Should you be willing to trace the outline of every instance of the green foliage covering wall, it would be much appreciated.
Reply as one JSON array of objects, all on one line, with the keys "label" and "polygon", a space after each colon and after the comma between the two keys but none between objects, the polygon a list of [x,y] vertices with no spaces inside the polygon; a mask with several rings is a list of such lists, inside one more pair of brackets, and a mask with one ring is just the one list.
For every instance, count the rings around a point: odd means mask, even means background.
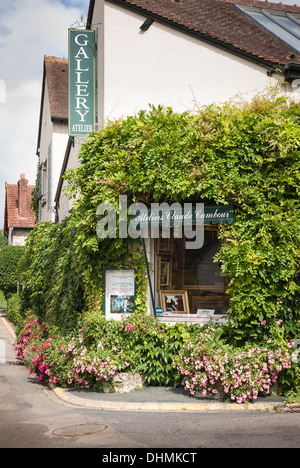
[{"label": "green foliage covering wall", "polygon": [[144,261],[141,253],[131,252],[126,248],[116,246],[115,250],[112,249],[109,242],[103,242],[102,248],[97,250],[93,241],[93,235],[85,235],[79,226],[73,225],[74,221],[72,216],[60,224],[46,223],[39,223],[29,235],[26,245],[26,253],[23,260],[29,268],[21,274],[24,287],[21,296],[21,309],[24,313],[31,310],[39,319],[47,322],[48,326],[67,332],[71,331],[76,325],[78,319],[83,311],[90,310],[95,310],[102,314],[103,284],[103,270],[108,264],[117,268],[121,266],[135,268],[137,273],[137,286],[139,295],[137,306],[145,304],[144,294],[146,282],[144,274]]},{"label": "green foliage covering wall", "polygon": [[67,173],[69,195],[76,197],[71,215],[62,226],[37,226],[31,235],[27,250],[30,266],[27,281],[27,306],[42,311],[45,316],[60,317],[62,322],[84,308],[101,304],[102,270],[103,266],[128,265],[137,267],[139,287],[138,292],[139,307],[144,309],[145,267],[142,254],[133,249],[129,239],[113,239],[101,241],[96,236],[97,206],[103,201],[114,202],[117,208],[119,194],[127,195],[129,201],[156,202],[176,202],[199,201],[229,204],[235,206],[235,223],[221,228],[222,248],[217,260],[221,261],[223,274],[227,276],[231,298],[229,332],[236,341],[254,340],[259,339],[258,321],[266,320],[266,330],[271,330],[276,320],[283,320],[287,335],[296,336],[300,331],[300,278],[299,274],[300,256],[299,232],[300,132],[300,107],[295,103],[289,103],[285,99],[259,97],[249,104],[227,104],[222,107],[210,106],[195,114],[176,114],[171,109],[151,108],[149,112],[143,111],[136,116],[108,124],[101,132],[93,134],[82,147],[80,167]]},{"label": "green foliage covering wall", "polygon": [[72,240],[72,234],[65,228],[65,224],[39,223],[28,237],[26,245],[26,253],[24,261],[28,266],[28,270],[23,272],[22,276],[24,287],[22,294],[22,307],[24,311],[29,309],[36,313],[39,318],[63,330],[68,330],[75,325],[77,316],[82,311],[83,297],[82,269],[84,267],[74,251]]}]

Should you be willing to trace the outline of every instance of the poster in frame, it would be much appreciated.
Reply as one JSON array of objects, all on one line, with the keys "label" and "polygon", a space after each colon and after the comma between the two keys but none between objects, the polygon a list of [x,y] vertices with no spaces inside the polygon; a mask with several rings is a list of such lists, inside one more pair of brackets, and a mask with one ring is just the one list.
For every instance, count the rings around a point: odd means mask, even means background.
[{"label": "poster in frame", "polygon": [[104,273],[104,285],[105,291],[103,307],[103,312],[107,319],[113,318],[117,320],[122,318],[123,316],[134,312],[135,308],[136,292],[136,287],[134,270],[126,270],[106,269]]}]

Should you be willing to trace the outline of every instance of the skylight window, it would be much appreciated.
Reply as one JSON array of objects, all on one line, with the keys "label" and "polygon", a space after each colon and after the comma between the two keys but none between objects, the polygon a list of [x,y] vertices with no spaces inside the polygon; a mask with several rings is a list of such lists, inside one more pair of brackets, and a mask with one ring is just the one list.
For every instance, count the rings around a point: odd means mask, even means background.
[{"label": "skylight window", "polygon": [[236,6],[239,10],[248,15],[257,23],[291,49],[300,54],[300,15],[276,11],[242,6]]}]

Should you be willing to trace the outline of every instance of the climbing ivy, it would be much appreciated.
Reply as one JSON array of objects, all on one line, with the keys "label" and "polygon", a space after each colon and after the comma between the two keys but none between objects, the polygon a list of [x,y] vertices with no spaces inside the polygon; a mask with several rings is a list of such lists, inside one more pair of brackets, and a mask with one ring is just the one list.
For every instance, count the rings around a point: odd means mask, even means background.
[{"label": "climbing ivy", "polygon": [[222,272],[228,279],[228,292],[231,296],[229,332],[232,339],[239,343],[258,340],[260,331],[257,323],[266,321],[265,330],[271,331],[275,321],[283,320],[287,337],[300,336],[300,245],[299,241],[300,143],[300,109],[298,104],[281,97],[259,96],[250,103],[227,103],[222,106],[209,106],[195,113],[176,114],[171,108],[154,107],[122,120],[110,122],[98,133],[93,133],[81,148],[79,168],[67,172],[68,195],[74,199],[71,215],[62,225],[37,226],[30,237],[26,254],[32,257],[27,280],[27,299],[29,307],[41,308],[47,317],[64,317],[63,322],[86,308],[101,308],[103,267],[108,266],[128,266],[136,268],[138,281],[138,307],[145,311],[146,274],[142,251],[128,239],[111,239],[101,240],[97,237],[96,228],[99,217],[96,213],[99,204],[106,201],[118,206],[118,195],[127,195],[129,203],[139,201],[148,204],[152,202],[210,202],[234,205],[235,221],[233,225],[220,227],[222,246],[216,260],[221,262]]}]

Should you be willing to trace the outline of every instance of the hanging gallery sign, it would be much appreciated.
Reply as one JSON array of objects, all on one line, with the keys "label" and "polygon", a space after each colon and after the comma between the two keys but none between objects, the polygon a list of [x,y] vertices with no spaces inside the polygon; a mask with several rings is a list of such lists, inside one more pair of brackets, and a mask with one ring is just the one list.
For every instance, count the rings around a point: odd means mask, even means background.
[{"label": "hanging gallery sign", "polygon": [[69,124],[69,136],[83,136],[87,135],[95,130],[95,32],[91,30],[85,30],[69,29],[69,93],[68,97],[69,101],[69,110],[68,114]]}]

